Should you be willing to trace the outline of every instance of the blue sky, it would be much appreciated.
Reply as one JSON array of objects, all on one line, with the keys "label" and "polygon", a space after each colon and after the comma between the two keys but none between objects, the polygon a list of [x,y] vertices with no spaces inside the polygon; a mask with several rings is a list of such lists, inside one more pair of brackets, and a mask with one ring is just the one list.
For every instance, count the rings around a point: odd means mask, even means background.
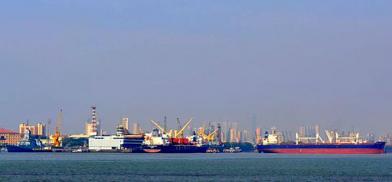
[{"label": "blue sky", "polygon": [[387,133],[391,131],[392,105],[392,86],[390,82],[392,75],[392,22],[391,1],[333,1],[159,1],[4,1],[0,3],[0,122],[0,127],[15,129],[20,121],[28,119],[32,121],[54,119],[58,106],[64,109],[64,129],[68,132],[83,132],[84,123],[89,117],[89,106],[96,104],[105,129],[111,132],[115,124],[121,117],[128,116],[131,121],[139,121],[145,128],[150,127],[149,119],[161,119],[166,114],[174,127],[177,115],[182,118],[195,117],[195,125],[204,121],[238,121],[245,127],[249,127],[252,114],[257,116],[257,126],[267,128],[274,126],[284,129],[295,129],[302,125],[320,124],[324,128],[356,129],[365,132]]}]

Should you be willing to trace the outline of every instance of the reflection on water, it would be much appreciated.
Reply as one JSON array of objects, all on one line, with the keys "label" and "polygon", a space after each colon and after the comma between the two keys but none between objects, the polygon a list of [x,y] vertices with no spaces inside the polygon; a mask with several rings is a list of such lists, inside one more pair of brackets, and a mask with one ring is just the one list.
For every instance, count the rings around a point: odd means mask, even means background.
[{"label": "reflection on water", "polygon": [[291,155],[249,153],[229,154],[135,154],[91,153],[0,153],[0,181],[28,181],[32,180],[61,181],[122,181],[126,180],[139,181],[220,181],[257,181],[261,180],[280,181],[294,180],[317,181],[392,181],[392,154],[372,155]]}]

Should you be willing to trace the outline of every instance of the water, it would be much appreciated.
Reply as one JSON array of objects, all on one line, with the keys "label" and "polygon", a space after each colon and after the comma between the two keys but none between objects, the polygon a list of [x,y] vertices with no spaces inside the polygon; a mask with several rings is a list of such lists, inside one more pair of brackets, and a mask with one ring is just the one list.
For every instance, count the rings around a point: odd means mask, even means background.
[{"label": "water", "polygon": [[0,153],[0,181],[392,181],[392,154],[372,155],[299,155],[264,154],[253,153],[222,154],[137,154],[107,153]]}]

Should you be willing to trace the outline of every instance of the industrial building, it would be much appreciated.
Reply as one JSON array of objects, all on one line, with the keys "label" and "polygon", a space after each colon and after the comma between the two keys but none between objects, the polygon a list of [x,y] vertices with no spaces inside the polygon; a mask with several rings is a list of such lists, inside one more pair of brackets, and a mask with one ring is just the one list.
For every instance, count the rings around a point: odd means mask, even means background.
[{"label": "industrial building", "polygon": [[111,135],[109,136],[94,136],[89,138],[89,150],[99,151],[104,150],[117,150],[121,149],[124,141],[123,138],[115,135]]},{"label": "industrial building", "polygon": [[41,122],[38,122],[38,123],[34,125],[30,125],[29,123],[21,122],[23,123],[19,124],[19,132],[20,134],[24,134],[26,130],[28,130],[30,131],[32,135],[37,136],[46,136],[46,125]]},{"label": "industrial building", "polygon": [[0,144],[14,145],[18,144],[21,139],[21,138],[20,134],[11,130],[6,129],[2,128],[0,128]]}]

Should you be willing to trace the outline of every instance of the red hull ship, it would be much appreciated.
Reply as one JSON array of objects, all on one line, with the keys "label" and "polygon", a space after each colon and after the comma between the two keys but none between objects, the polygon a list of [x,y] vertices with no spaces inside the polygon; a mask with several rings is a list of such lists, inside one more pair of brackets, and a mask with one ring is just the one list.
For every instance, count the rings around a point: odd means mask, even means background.
[{"label": "red hull ship", "polygon": [[283,143],[283,137],[282,133],[273,128],[270,132],[266,131],[263,139],[261,144],[257,145],[258,152],[269,153],[299,154],[380,154],[385,153],[384,147],[386,143],[381,141],[375,142],[370,142],[360,137],[358,132],[350,132],[345,136],[336,131],[326,130],[325,132],[328,140],[326,141],[323,140],[319,133],[319,128],[317,125],[315,128],[315,136],[304,135],[304,132],[296,133],[296,138],[295,142],[287,143]]},{"label": "red hull ship", "polygon": [[265,153],[275,153],[298,154],[380,154],[384,153],[385,142],[377,142],[369,144],[304,144],[300,145],[292,144],[286,144],[264,145],[257,145],[257,151]]}]

